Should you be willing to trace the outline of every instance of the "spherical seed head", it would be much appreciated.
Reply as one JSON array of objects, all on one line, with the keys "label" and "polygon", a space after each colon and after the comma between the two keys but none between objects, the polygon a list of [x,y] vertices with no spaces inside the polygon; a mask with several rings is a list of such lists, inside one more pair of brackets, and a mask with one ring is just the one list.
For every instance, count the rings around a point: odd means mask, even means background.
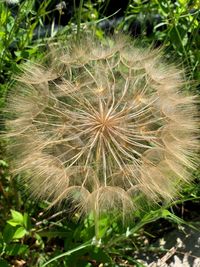
[{"label": "spherical seed head", "polygon": [[18,81],[8,100],[7,110],[9,114],[7,121],[7,135],[10,139],[10,150],[13,156],[14,173],[23,173],[34,196],[51,201],[52,205],[58,204],[69,198],[74,206],[86,211],[92,210],[97,212],[112,211],[120,208],[124,212],[128,212],[135,206],[134,197],[138,192],[155,201],[174,198],[181,184],[190,179],[189,170],[196,167],[195,155],[198,147],[197,138],[197,120],[195,102],[195,97],[186,95],[180,92],[185,82],[181,71],[175,67],[163,62],[160,50],[145,49],[136,47],[132,40],[123,36],[111,38],[107,38],[103,43],[87,37],[78,44],[54,45],[48,55],[49,64],[25,64],[21,75],[17,77]]}]

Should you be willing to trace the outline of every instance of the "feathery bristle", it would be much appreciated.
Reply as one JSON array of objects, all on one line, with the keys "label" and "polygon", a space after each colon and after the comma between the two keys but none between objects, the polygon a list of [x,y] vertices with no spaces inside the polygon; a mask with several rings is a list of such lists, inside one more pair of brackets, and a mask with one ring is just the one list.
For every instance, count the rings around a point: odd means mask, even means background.
[{"label": "feathery bristle", "polygon": [[97,213],[119,209],[126,213],[135,207],[134,195],[140,192],[148,198],[157,201],[161,199],[172,199],[176,194],[181,181],[186,182],[190,180],[190,169],[196,167],[195,158],[198,145],[197,139],[198,123],[194,96],[186,96],[180,91],[185,82],[182,76],[182,72],[174,66],[164,63],[159,49],[155,50],[139,48],[129,38],[121,36],[111,39],[107,38],[103,44],[92,38],[85,38],[78,44],[68,44],[63,49],[60,45],[52,46],[49,56],[50,63],[41,65],[28,63],[22,67],[23,73],[16,78],[17,82],[8,99],[7,110],[9,117],[6,122],[7,128],[6,136],[10,138],[10,151],[13,156],[14,172],[18,174],[22,172],[34,196],[51,201],[54,206],[68,199],[77,207],[87,212],[95,209]]}]

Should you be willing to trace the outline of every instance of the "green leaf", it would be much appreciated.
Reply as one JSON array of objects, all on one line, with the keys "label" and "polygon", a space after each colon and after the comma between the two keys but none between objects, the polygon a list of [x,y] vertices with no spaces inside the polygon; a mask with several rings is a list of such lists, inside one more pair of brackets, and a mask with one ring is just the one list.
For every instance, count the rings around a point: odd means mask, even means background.
[{"label": "green leaf", "polygon": [[26,213],[24,213],[23,220],[23,224],[26,229],[29,230],[31,229],[31,221],[29,215]]},{"label": "green leaf", "polygon": [[4,245],[5,247],[4,243],[5,244],[3,239],[1,237],[0,239],[0,256],[2,254],[4,250]]},{"label": "green leaf", "polygon": [[169,214],[171,214],[168,210],[164,209],[162,211],[162,217],[165,218],[169,216],[171,215]]},{"label": "green leaf", "polygon": [[11,221],[18,223],[21,225],[23,225],[24,220],[23,216],[20,212],[13,210],[11,210],[12,220]]},{"label": "green leaf", "polygon": [[16,243],[12,244],[7,245],[5,251],[6,255],[12,256],[16,256],[24,254],[28,252],[28,245]]},{"label": "green leaf", "polygon": [[4,229],[3,232],[3,239],[5,243],[9,243],[11,241],[16,230],[15,228],[8,224],[7,224]]},{"label": "green leaf", "polygon": [[167,1],[158,1],[160,7],[163,12],[163,13],[166,17],[169,13],[169,9]]},{"label": "green leaf", "polygon": [[7,223],[12,226],[14,227],[22,224],[18,222],[17,222],[12,219],[10,220],[8,220]]},{"label": "green leaf", "polygon": [[1,259],[0,260],[0,266],[3,267],[10,267],[10,266],[5,260]]},{"label": "green leaf", "polygon": [[8,165],[4,160],[0,160],[0,166],[4,167],[8,167]]},{"label": "green leaf", "polygon": [[9,12],[5,9],[1,11],[1,13],[0,20],[2,25],[8,21],[8,17],[11,16],[10,12]]},{"label": "green leaf", "polygon": [[13,236],[13,239],[18,239],[24,237],[27,232],[25,228],[23,227],[19,227],[15,232]]},{"label": "green leaf", "polygon": [[183,6],[187,5],[188,1],[189,0],[178,0],[179,3]]}]

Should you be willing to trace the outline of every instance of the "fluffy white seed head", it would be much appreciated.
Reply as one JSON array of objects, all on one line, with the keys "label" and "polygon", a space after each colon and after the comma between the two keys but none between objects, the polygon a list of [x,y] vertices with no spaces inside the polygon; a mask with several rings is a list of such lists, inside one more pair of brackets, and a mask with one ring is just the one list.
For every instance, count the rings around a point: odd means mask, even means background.
[{"label": "fluffy white seed head", "polygon": [[92,38],[84,38],[79,44],[53,45],[48,55],[48,64],[35,64],[31,63],[23,65],[23,73],[17,77],[16,87],[10,93],[7,106],[8,118],[6,122],[7,128],[6,136],[10,138],[9,150],[11,151],[15,173],[23,173],[31,192],[38,198],[50,200],[53,206],[69,199],[74,206],[86,211],[94,210],[98,213],[120,209],[126,212],[135,207],[134,196],[141,194],[154,201],[158,201],[162,199],[172,199],[180,188],[181,184],[190,180],[191,169],[195,168],[196,164],[195,156],[198,145],[197,138],[198,122],[194,96],[185,95],[181,91],[185,83],[182,72],[174,66],[164,63],[161,54],[160,50],[138,48],[131,39],[121,36],[108,39],[101,43]]}]

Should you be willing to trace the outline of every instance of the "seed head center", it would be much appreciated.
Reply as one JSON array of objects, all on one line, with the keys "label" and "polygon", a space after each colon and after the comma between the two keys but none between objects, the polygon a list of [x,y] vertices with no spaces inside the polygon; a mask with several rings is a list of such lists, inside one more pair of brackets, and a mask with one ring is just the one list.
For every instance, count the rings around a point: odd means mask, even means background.
[{"label": "seed head center", "polygon": [[110,116],[106,114],[102,115],[97,118],[96,117],[97,121],[98,130],[104,133],[109,131],[114,127],[116,123],[114,117]]}]

